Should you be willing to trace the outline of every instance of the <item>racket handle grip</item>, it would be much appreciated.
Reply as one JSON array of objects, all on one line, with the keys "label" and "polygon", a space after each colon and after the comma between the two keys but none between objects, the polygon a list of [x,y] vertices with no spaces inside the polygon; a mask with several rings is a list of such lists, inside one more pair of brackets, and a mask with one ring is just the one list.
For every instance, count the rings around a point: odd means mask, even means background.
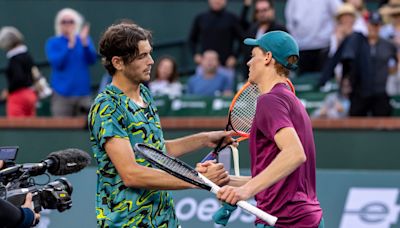
[{"label": "racket handle grip", "polygon": [[237,205],[248,212],[267,222],[270,226],[274,226],[278,218],[269,214],[254,206],[246,201],[240,201],[236,203],[238,204]]},{"label": "racket handle grip", "polygon": [[213,151],[211,152],[207,155],[207,156],[203,158],[201,162],[203,163],[204,162],[210,160],[217,160],[218,156],[218,154]]},{"label": "racket handle grip", "polygon": [[[267,213],[247,202],[248,201],[241,201],[237,202],[237,205],[248,212],[267,222],[270,226],[274,226],[278,218]],[[207,178],[201,174],[199,172],[199,177],[203,179],[203,181],[209,185],[211,187],[210,191],[215,194],[220,190],[220,187]]]}]

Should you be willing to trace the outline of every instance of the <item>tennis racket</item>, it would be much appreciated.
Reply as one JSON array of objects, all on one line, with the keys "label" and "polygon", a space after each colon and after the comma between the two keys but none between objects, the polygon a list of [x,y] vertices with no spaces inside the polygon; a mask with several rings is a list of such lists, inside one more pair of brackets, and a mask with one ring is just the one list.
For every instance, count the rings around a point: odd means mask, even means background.
[{"label": "tennis racket", "polygon": [[[135,153],[143,157],[153,165],[158,168],[184,181],[211,192],[215,194],[219,191],[220,187],[199,173],[193,168],[187,164],[180,160],[169,156],[157,149],[141,143],[137,143],[134,147]],[[272,226],[276,223],[277,217],[271,215],[252,205],[246,201],[239,201],[237,205],[245,210],[250,213],[260,218],[265,221]]]},{"label": "tennis racket", "polygon": [[[235,95],[233,99],[229,108],[228,117],[228,122],[225,129],[226,131],[231,130],[235,131],[240,137],[235,141],[239,142],[248,139],[250,135],[250,131],[252,124],[256,111],[257,98],[261,94],[256,84],[251,84],[250,82],[246,82],[242,87]],[[201,162],[204,162],[208,160],[218,160],[218,154],[221,148],[224,138],[222,138],[217,145]],[[295,90],[293,85],[289,79],[286,80],[289,89],[295,94]],[[239,163],[234,160],[234,165]]]},{"label": "tennis racket", "polygon": [[[256,108],[257,99],[260,93],[257,85],[247,82],[235,95],[233,99],[229,108],[228,117],[228,122],[225,129],[226,131],[233,130],[240,136],[237,140],[237,142],[243,141],[249,137],[249,135],[253,119],[255,114]],[[218,154],[221,148],[224,138],[222,138],[217,145],[202,161],[203,162],[210,160],[217,160]]]}]

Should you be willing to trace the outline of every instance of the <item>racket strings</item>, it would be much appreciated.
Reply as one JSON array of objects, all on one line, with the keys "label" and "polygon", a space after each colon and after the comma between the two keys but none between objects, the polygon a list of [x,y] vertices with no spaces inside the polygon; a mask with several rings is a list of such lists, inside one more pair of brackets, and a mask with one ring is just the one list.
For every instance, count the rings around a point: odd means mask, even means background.
[{"label": "racket strings", "polygon": [[149,158],[156,163],[164,167],[166,167],[172,171],[186,177],[201,183],[205,183],[204,182],[197,174],[197,173],[187,167],[183,165],[177,161],[170,158],[163,154],[159,153],[147,148],[141,148],[145,150],[145,154],[144,155]]},{"label": "racket strings", "polygon": [[255,115],[256,110],[257,98],[260,94],[257,85],[249,85],[237,98],[233,107],[231,110],[231,124],[234,130],[239,131],[246,133],[250,133],[252,122]]}]

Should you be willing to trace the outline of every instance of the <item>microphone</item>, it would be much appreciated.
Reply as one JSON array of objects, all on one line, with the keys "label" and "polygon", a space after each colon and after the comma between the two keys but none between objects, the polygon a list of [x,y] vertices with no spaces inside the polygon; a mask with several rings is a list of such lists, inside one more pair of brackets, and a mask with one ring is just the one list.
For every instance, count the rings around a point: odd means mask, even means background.
[{"label": "microphone", "polygon": [[31,175],[38,175],[42,174],[47,170],[50,174],[55,175],[65,175],[78,172],[90,164],[91,158],[89,154],[79,149],[70,148],[64,150],[53,152],[48,155],[46,159],[39,163],[27,164],[23,164],[22,169],[28,170]]}]

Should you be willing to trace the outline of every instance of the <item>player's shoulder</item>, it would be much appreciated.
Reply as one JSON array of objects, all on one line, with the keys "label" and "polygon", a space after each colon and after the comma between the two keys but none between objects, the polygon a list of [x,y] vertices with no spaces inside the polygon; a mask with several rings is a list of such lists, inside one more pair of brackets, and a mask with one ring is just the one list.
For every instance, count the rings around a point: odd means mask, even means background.
[{"label": "player's shoulder", "polygon": [[118,91],[113,90],[110,86],[107,86],[102,92],[98,94],[94,101],[92,105],[91,112],[105,112],[109,114],[114,113],[117,108],[122,107],[126,102],[124,101],[123,94],[122,94]]},{"label": "player's shoulder", "polygon": [[262,103],[266,104],[280,102],[282,101],[282,99],[279,94],[273,93],[274,92],[270,92],[268,93],[267,93],[260,95],[258,99],[258,103]]},{"label": "player's shoulder", "polygon": [[111,90],[107,89],[105,89],[105,90],[98,94],[95,99],[93,103],[96,104],[100,104],[115,103],[115,101],[120,99],[120,96],[119,98],[118,94]]},{"label": "player's shoulder", "polygon": [[285,88],[281,88],[283,89],[274,89],[272,90],[268,93],[264,94],[259,97],[258,102],[267,105],[273,105],[271,104],[278,105],[291,106],[291,105],[296,98],[297,100],[297,98],[294,93],[289,90]]}]

